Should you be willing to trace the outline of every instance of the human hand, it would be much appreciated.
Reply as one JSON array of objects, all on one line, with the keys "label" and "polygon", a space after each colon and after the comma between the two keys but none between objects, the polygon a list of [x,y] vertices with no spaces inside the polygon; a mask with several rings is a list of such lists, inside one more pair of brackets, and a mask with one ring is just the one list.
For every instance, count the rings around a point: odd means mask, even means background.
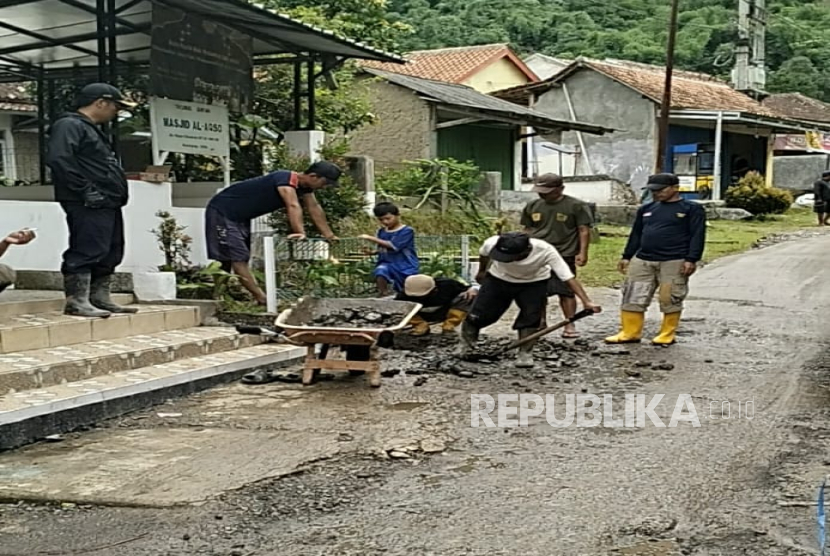
[{"label": "human hand", "polygon": [[292,240],[302,240],[306,239],[306,234],[304,233],[295,233],[287,236],[287,239]]},{"label": "human hand", "polygon": [[103,208],[106,198],[98,191],[91,187],[90,187],[85,190],[83,194],[84,204],[87,208]]},{"label": "human hand", "polygon": [[591,302],[588,303],[583,303],[583,306],[585,310],[587,310],[591,311],[595,313],[601,313],[602,311],[602,307]]},{"label": "human hand", "polygon": [[575,257],[575,262],[576,266],[581,267],[587,266],[586,265],[588,261],[588,257],[589,256],[580,254]]},{"label": "human hand", "polygon": [[628,269],[630,261],[626,259],[623,259],[618,262],[618,271],[623,274],[627,274]]},{"label": "human hand", "polygon": [[486,276],[486,273],[484,272],[480,272],[476,275],[475,280],[478,284],[481,284],[484,280]]},{"label": "human hand", "polygon": [[339,237],[335,236],[337,235],[332,234],[332,235],[325,237],[326,241],[333,243],[339,241]]},{"label": "human hand", "polygon": [[688,277],[695,273],[697,267],[696,263],[689,262],[684,262],[681,268],[681,276]]},{"label": "human hand", "polygon": [[6,238],[2,241],[9,245],[24,245],[32,241],[36,237],[34,231],[26,229],[18,231],[9,233]]},{"label": "human hand", "polygon": [[464,295],[466,300],[469,301],[475,299],[478,294],[479,289],[475,287],[471,287],[466,291]]}]

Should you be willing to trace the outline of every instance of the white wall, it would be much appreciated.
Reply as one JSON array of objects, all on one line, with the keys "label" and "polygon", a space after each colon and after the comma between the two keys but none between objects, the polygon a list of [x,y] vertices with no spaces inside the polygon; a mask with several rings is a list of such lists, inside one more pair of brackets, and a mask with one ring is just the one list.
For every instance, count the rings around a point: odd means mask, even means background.
[{"label": "white wall", "polygon": [[[204,238],[203,209],[173,207],[171,200],[171,185],[129,181],[130,201],[124,210],[126,247],[124,261],[117,271],[137,273],[157,272],[164,259],[158,243],[151,230],[157,227],[161,220],[154,215],[160,210],[167,210],[178,220],[180,225],[187,226],[186,233],[193,238],[191,261],[195,264],[207,264],[207,259]],[[17,269],[55,271],[60,270],[62,255],[68,245],[68,236],[63,212],[57,203],[40,201],[16,201],[0,200],[0,212],[4,228],[0,233],[5,233],[25,227],[37,228],[37,239],[30,245],[23,247],[11,246],[1,261]]]},{"label": "white wall", "polygon": [[[592,181],[566,182],[565,189],[566,194],[587,202],[591,202],[601,205],[626,204],[633,201],[628,187],[616,181],[610,180],[598,180]],[[501,209],[505,211],[520,211],[530,201],[537,199],[538,195],[528,190],[518,191],[510,191],[502,190],[500,194]]]}]

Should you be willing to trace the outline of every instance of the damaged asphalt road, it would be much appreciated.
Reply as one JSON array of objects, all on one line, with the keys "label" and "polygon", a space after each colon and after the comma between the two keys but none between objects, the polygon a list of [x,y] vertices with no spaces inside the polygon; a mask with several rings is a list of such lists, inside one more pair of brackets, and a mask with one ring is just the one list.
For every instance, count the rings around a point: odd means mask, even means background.
[{"label": "damaged asphalt road", "polygon": [[[695,275],[677,346],[666,349],[643,344],[621,347],[602,346],[601,339],[617,329],[617,291],[591,292],[606,311],[579,323],[584,340],[561,351],[556,334],[544,342],[536,369],[516,370],[508,359],[469,365],[450,357],[453,340],[436,336],[427,348],[418,339],[384,353],[384,387],[370,390],[362,378],[337,377],[310,388],[280,383],[257,386],[233,384],[100,425],[95,429],[67,436],[63,442],[36,445],[0,456],[0,497],[9,500],[21,496],[53,503],[0,505],[0,555],[81,554],[130,556],[159,555],[494,555],[765,555],[816,554],[814,503],[817,485],[830,469],[827,441],[830,436],[830,347],[827,343],[830,286],[824,275],[830,235],[775,245],[716,262]],[[664,395],[667,401],[687,393],[693,401],[702,426],[610,428],[553,428],[541,416],[518,428],[471,428],[470,396],[503,393],[622,395]],[[507,320],[484,334],[501,342],[514,338]],[[653,311],[647,321],[647,339],[657,332],[660,315]],[[658,406],[656,413],[668,424],[674,402]]]}]

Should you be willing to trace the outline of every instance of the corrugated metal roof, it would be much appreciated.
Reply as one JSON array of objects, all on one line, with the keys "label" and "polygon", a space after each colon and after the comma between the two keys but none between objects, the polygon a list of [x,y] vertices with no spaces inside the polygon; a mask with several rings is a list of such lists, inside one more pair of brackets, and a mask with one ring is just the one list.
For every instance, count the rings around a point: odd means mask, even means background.
[{"label": "corrugated metal roof", "polygon": [[502,58],[507,57],[533,82],[538,81],[536,75],[529,69],[525,63],[514,54],[506,43],[416,51],[409,52],[405,56],[407,64],[384,63],[375,61],[363,61],[359,63],[362,67],[428,79],[453,83],[462,83],[477,71]]},{"label": "corrugated metal roof", "polygon": [[518,125],[524,125],[544,129],[577,130],[600,135],[614,130],[596,125],[555,119],[545,114],[477,91],[466,86],[425,79],[372,69],[364,69],[368,73],[380,77],[389,82],[416,92],[427,98],[446,106],[508,118]]}]

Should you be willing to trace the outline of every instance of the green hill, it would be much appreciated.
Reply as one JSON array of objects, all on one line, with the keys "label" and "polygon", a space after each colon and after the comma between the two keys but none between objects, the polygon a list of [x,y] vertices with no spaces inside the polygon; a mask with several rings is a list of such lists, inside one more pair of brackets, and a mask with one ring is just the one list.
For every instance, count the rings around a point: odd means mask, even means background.
[{"label": "green hill", "polygon": [[[618,58],[663,65],[664,60],[670,0],[388,0],[387,5],[389,19],[410,25],[415,32],[401,39],[401,47],[408,50],[507,42],[522,54],[536,52],[564,58],[580,56]],[[767,55],[767,89],[773,92],[797,91],[830,102],[830,1],[768,0]],[[727,77],[732,67],[739,0],[681,0],[676,62],[678,67]]]}]

